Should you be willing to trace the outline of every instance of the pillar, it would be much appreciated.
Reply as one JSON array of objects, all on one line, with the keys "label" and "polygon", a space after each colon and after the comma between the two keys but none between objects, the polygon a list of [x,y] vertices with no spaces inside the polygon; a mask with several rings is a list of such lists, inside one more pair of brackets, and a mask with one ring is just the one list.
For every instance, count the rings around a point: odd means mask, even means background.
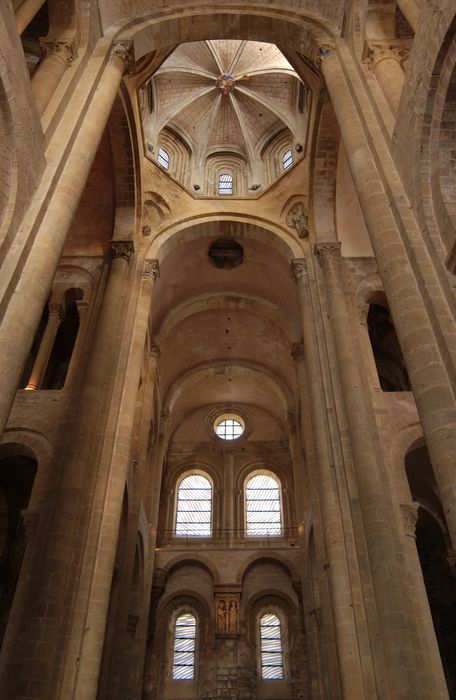
[{"label": "pillar", "polygon": [[392,47],[384,45],[371,45],[370,50],[371,62],[372,70],[379,83],[388,104],[394,116],[397,114],[405,78],[404,72],[401,63],[402,54],[406,51],[396,47]]},{"label": "pillar", "polygon": [[48,304],[49,312],[48,321],[42,339],[31,374],[25,390],[35,390],[40,388],[46,371],[54,343],[55,338],[59,327],[64,318],[64,311],[61,304],[52,302]]},{"label": "pillar", "polygon": [[382,459],[382,450],[370,394],[364,382],[345,297],[341,274],[340,242],[317,244],[316,251],[322,268],[343,396],[343,402],[348,425],[354,468],[366,539],[377,610],[388,667],[388,685],[391,698],[407,700],[412,692],[415,698],[446,697],[437,694],[434,674],[420,640],[414,618],[414,608],[406,598],[402,581],[402,572],[397,562],[397,545],[398,533],[394,527],[395,519],[392,500]]},{"label": "pillar", "polygon": [[[327,422],[327,408],[323,388],[323,381],[312,308],[307,261],[298,259],[292,262],[292,270],[297,282],[302,318],[305,362],[308,396],[302,396],[301,401],[310,401],[311,418],[320,491],[323,528],[332,598],[332,602],[342,697],[352,700],[361,700],[370,695],[365,695],[362,663],[358,646],[358,638],[351,587],[351,581],[346,552],[346,540],[340,507],[338,488]],[[364,671],[369,675],[369,671],[365,667]]]},{"label": "pillar", "polygon": [[19,34],[22,34],[23,32],[34,18],[46,0],[25,0],[20,6],[15,14],[17,30]]},{"label": "pillar", "polygon": [[2,391],[0,395],[0,433],[3,432],[29,350],[53,281],[71,223],[84,189],[87,178],[120,84],[130,54],[124,44],[116,44],[102,75],[78,134],[75,139],[60,178],[51,196],[44,216],[12,297],[0,328],[0,375],[2,379]]},{"label": "pillar", "polygon": [[[117,539],[126,481],[131,457],[130,453],[138,391],[148,326],[153,286],[159,275],[158,260],[147,260],[144,266],[140,291],[135,312],[135,318],[124,377],[116,377],[120,386],[119,402],[111,402],[110,413],[106,425],[103,449],[99,459],[96,482],[96,488],[82,569],[86,574],[87,580],[80,586],[76,608],[77,612],[70,634],[74,638],[67,656],[63,690],[85,700],[96,700],[98,679],[102,657],[113,570],[115,562]],[[118,392],[114,386],[114,396]]]},{"label": "pillar", "polygon": [[417,29],[420,12],[418,5],[416,4],[416,0],[396,0],[397,5],[409,23],[415,33]]},{"label": "pillar", "polygon": [[[407,222],[401,218],[401,213],[391,206],[390,195],[386,190],[374,156],[370,140],[369,125],[363,121],[354,100],[339,58],[335,51],[329,51],[322,60],[322,70],[333,105],[353,178],[402,351],[404,356],[444,509],[449,532],[454,546],[456,546],[456,471],[453,466],[456,452],[456,401],[435,333],[418,284],[402,234],[402,226],[411,225],[410,237],[415,230],[412,212],[407,208]],[[429,265],[428,271],[429,284],[438,284],[433,268]]]},{"label": "pillar", "polygon": [[74,43],[72,40],[63,39],[52,41],[41,40],[41,47],[44,54],[32,78],[32,92],[35,98],[38,113],[42,115],[67,69],[71,66],[76,54]]}]

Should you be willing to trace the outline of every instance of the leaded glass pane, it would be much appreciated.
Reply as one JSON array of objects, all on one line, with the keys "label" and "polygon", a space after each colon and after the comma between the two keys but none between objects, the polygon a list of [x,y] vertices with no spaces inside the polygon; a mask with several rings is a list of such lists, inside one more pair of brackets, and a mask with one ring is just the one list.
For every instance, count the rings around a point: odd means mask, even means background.
[{"label": "leaded glass pane", "polygon": [[196,621],[193,615],[188,613],[178,616],[175,626],[174,641],[173,668],[172,678],[176,680],[190,680],[194,678],[195,658]]},{"label": "leaded glass pane", "polygon": [[280,498],[280,489],[278,483],[272,476],[265,474],[260,474],[250,478],[246,485],[246,512],[247,534],[254,536],[263,536],[267,535],[278,536],[282,535],[282,524]]},{"label": "leaded glass pane", "polygon": [[178,536],[211,536],[212,489],[211,484],[207,478],[198,474],[194,474],[186,477],[181,481],[178,488],[176,514],[175,534]]}]

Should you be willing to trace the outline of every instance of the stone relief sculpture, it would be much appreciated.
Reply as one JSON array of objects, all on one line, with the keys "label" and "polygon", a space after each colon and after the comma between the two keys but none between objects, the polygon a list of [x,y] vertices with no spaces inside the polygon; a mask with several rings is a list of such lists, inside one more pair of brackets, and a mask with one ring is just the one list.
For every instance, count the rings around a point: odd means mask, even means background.
[{"label": "stone relief sculpture", "polygon": [[234,635],[239,633],[239,594],[218,594],[216,597],[216,630],[217,634],[228,635]]},{"label": "stone relief sculpture", "polygon": [[291,207],[288,212],[286,218],[286,222],[289,227],[295,229],[296,232],[299,238],[303,239],[307,238],[309,234],[308,225],[308,213],[303,203],[302,202],[298,202]]}]

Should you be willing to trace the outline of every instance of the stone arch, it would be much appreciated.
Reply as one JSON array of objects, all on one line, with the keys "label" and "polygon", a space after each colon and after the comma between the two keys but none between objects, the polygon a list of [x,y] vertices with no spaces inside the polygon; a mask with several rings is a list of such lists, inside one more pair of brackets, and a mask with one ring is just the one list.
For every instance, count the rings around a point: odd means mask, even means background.
[{"label": "stone arch", "polygon": [[51,491],[53,475],[52,462],[52,447],[48,439],[38,431],[16,427],[11,427],[6,430],[0,439],[0,456],[7,456],[15,454],[23,454],[31,457],[37,461],[37,470],[28,506],[28,510],[32,512],[39,512],[43,504]]},{"label": "stone arch", "polygon": [[271,563],[276,565],[283,569],[287,574],[289,576],[293,586],[300,587],[300,575],[296,568],[284,557],[275,553],[272,555],[261,555],[255,554],[250,556],[242,562],[235,575],[234,583],[241,585],[247,573],[256,565],[263,563]]},{"label": "stone arch", "polygon": [[248,216],[243,213],[220,211],[220,212],[203,215],[197,218],[191,217],[181,219],[177,222],[165,226],[150,244],[146,257],[151,258],[156,258],[161,262],[171,252],[182,243],[197,239],[203,236],[217,236],[217,227],[223,235],[221,228],[231,224],[235,227],[235,235],[239,238],[249,238],[268,244],[288,262],[295,258],[304,257],[303,247],[300,241],[296,240],[289,228],[258,216]]},{"label": "stone arch", "polygon": [[171,559],[161,570],[160,575],[160,579],[163,583],[165,585],[170,575],[177,569],[183,566],[192,565],[200,566],[208,572],[212,578],[214,585],[220,584],[221,578],[218,570],[211,559],[200,554],[192,553],[192,556],[177,556]]},{"label": "stone arch", "polygon": [[261,317],[266,317],[276,324],[291,341],[295,343],[299,342],[301,337],[301,330],[294,320],[284,309],[266,299],[252,295],[233,293],[222,295],[218,293],[212,293],[194,297],[171,309],[163,320],[156,337],[157,344],[162,344],[173,328],[184,319],[203,311],[221,308],[233,308],[250,311],[254,315]]},{"label": "stone arch", "polygon": [[[256,366],[252,363],[242,362],[238,362],[229,366],[230,371],[239,375],[245,375],[253,372],[277,397],[284,411],[292,408],[293,404],[293,398],[290,390],[279,377],[263,367]],[[203,374],[218,374],[227,370],[226,362],[215,362],[194,368],[185,373],[173,382],[166,395],[163,402],[164,410],[172,413],[175,404],[181,394],[188,389],[200,379]]]},{"label": "stone arch", "polygon": [[[335,215],[336,211],[336,188],[337,166],[339,154],[340,134],[332,104],[327,93],[323,91],[318,102],[316,120],[316,137],[312,148],[311,159],[311,175],[310,180],[312,188],[313,210],[315,225],[315,237],[317,241],[337,240]],[[323,171],[324,175],[315,176],[316,163],[318,163],[318,170]]]},{"label": "stone arch", "polygon": [[137,225],[141,220],[141,207],[140,196],[141,190],[139,156],[138,145],[140,141],[137,131],[130,98],[126,88],[122,85],[114,103],[108,122],[107,129],[109,136],[113,161],[115,196],[115,221],[113,238],[123,239],[130,238],[133,232],[141,227]]}]

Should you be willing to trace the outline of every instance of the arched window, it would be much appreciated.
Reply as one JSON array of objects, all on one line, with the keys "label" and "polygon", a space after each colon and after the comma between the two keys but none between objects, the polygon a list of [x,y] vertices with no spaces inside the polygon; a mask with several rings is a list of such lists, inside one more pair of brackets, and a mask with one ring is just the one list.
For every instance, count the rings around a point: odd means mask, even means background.
[{"label": "arched window", "polygon": [[260,644],[261,666],[261,678],[265,680],[280,680],[284,678],[283,654],[282,641],[282,634],[280,620],[274,613],[266,612],[260,617]]},{"label": "arched window", "polygon": [[195,673],[196,626],[196,618],[190,613],[185,613],[178,616],[175,623],[174,632],[173,661],[172,678],[175,680],[193,680]]},{"label": "arched window", "polygon": [[282,535],[281,491],[279,480],[270,472],[262,472],[254,475],[246,481],[245,492],[246,530],[248,536],[278,536]]},{"label": "arched window", "polygon": [[159,147],[157,160],[160,165],[167,170],[169,170],[170,161],[170,157],[168,152],[163,148]]},{"label": "arched window", "polygon": [[293,163],[293,157],[291,149],[288,149],[283,153],[282,158],[282,164],[283,170],[285,170],[289,168]]},{"label": "arched window", "polygon": [[212,485],[208,478],[198,473],[188,475],[180,481],[177,492],[176,510],[175,533],[176,536],[211,536],[212,494]]},{"label": "arched window", "polygon": [[224,172],[219,175],[218,186],[218,195],[233,195],[233,175],[227,172]]}]

